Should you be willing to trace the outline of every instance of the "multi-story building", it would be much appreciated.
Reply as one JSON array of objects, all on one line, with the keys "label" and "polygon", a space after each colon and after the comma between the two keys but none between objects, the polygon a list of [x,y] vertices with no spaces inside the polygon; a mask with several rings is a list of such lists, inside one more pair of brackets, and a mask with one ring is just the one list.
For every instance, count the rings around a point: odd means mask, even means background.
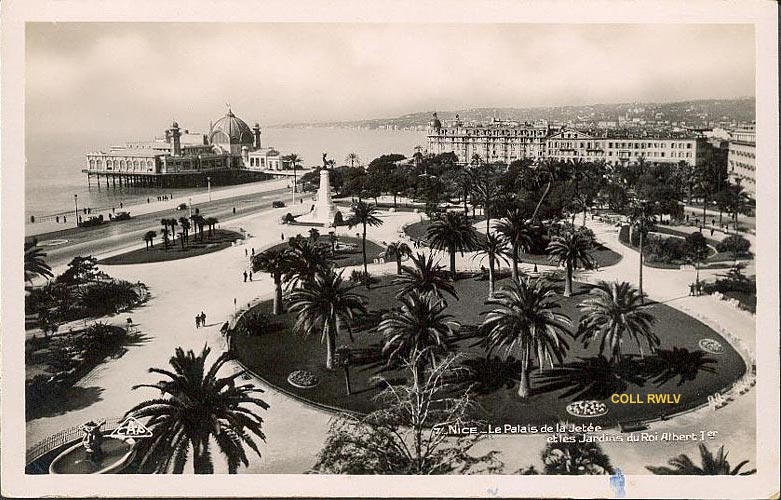
[{"label": "multi-story building", "polygon": [[608,164],[636,163],[641,159],[653,163],[677,163],[684,162],[691,165],[701,164],[708,143],[704,136],[690,132],[671,133],[667,132],[645,133],[638,130],[624,130],[602,129],[595,131],[576,130],[565,127],[555,128],[547,124],[534,124],[499,121],[495,120],[487,125],[464,125],[456,116],[456,121],[448,126],[444,126],[435,114],[428,127],[428,149],[431,154],[454,152],[461,163],[468,163],[476,154],[485,162],[503,162],[508,164],[515,160],[528,158],[535,160],[549,158],[564,160],[604,161]]},{"label": "multi-story building", "polygon": [[455,153],[461,163],[468,163],[477,155],[482,161],[511,163],[513,161],[526,158],[539,159],[545,157],[545,138],[550,130],[547,124],[534,124],[495,120],[488,124],[464,124],[457,114],[455,120],[450,126],[443,126],[435,112],[428,128],[428,152],[436,154],[451,152]]},{"label": "multi-story building", "polygon": [[746,194],[753,199],[755,199],[756,193],[756,132],[754,127],[743,127],[745,128],[736,129],[731,132],[729,142],[729,149],[727,161],[729,175],[730,174],[735,180],[740,182]]}]

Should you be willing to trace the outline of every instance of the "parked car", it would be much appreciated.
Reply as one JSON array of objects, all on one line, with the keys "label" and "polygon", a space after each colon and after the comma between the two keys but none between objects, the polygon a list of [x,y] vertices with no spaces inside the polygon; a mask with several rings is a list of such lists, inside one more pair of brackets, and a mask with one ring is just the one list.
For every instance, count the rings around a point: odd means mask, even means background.
[{"label": "parked car", "polygon": [[118,220],[130,220],[131,218],[130,213],[126,211],[116,213],[113,217],[113,220],[117,221]]},{"label": "parked car", "polygon": [[188,208],[188,207],[187,203],[180,203],[176,208],[176,210],[187,210]]},{"label": "parked car", "polygon": [[277,200],[272,202],[272,207],[275,208],[282,208],[286,206],[286,205],[283,201]]}]

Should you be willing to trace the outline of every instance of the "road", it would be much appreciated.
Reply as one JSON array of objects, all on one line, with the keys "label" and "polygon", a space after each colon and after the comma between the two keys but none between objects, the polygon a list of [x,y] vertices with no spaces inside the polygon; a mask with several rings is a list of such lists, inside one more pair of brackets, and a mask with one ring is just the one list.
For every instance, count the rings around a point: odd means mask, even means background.
[{"label": "road", "polygon": [[[37,237],[47,254],[46,261],[54,268],[69,262],[74,256],[100,254],[126,247],[137,246],[141,243],[145,232],[151,230],[159,231],[161,218],[177,218],[189,216],[189,210],[168,209],[136,216],[127,221],[114,221],[100,226],[87,228],[73,228],[42,234]],[[262,192],[243,195],[232,198],[211,201],[193,205],[193,209],[198,208],[202,217],[216,217],[223,225],[233,220],[271,207],[273,200],[287,200],[290,191],[286,188],[278,188]],[[46,244],[58,240],[63,240],[62,244],[50,245]],[[280,217],[286,213],[285,208],[279,208]]]}]

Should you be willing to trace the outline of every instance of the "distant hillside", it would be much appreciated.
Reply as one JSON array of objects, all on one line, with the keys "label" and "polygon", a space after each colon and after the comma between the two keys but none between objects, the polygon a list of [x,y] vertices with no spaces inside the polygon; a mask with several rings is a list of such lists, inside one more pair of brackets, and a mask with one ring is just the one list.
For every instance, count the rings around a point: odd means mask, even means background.
[{"label": "distant hillside", "polygon": [[[452,120],[457,113],[463,121],[487,122],[494,118],[519,121],[549,120],[555,122],[578,123],[586,124],[590,123],[628,121],[653,124],[684,124],[688,126],[705,126],[721,122],[749,122],[755,120],[755,98],[751,97],[729,99],[714,99],[661,103],[632,103],[547,107],[513,108],[478,108],[449,111],[438,110],[438,116],[443,120]],[[285,125],[293,127],[326,127],[424,129],[432,116],[433,110],[408,114],[394,118],[384,118],[338,122],[296,123]]]}]

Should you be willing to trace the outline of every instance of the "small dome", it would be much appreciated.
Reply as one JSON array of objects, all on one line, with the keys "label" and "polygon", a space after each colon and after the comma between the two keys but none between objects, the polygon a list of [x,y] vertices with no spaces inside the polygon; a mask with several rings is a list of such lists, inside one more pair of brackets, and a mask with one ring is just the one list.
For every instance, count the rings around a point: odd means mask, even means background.
[{"label": "small dome", "polygon": [[440,120],[439,120],[436,111],[435,113],[434,111],[432,120],[428,123],[431,128],[441,128],[442,125]]},{"label": "small dome", "polygon": [[226,115],[221,118],[214,123],[209,138],[211,144],[242,144],[251,145],[253,141],[253,137],[252,132],[247,124],[242,120],[234,115],[230,109],[229,109]]}]

